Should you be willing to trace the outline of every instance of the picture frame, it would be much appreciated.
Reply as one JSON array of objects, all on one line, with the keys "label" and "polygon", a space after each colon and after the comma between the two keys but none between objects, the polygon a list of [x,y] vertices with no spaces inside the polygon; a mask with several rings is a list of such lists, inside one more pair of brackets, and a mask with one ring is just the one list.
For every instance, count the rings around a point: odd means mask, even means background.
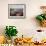
[{"label": "picture frame", "polygon": [[26,18],[26,5],[24,4],[8,4],[8,19],[22,19]]}]

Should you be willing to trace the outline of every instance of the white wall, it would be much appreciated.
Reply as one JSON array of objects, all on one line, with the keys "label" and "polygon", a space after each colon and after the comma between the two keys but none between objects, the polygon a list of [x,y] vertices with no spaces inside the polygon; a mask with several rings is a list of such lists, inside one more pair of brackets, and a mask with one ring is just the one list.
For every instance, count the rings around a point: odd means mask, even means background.
[{"label": "white wall", "polygon": [[[24,36],[31,36],[31,34],[36,33],[36,29],[43,29],[46,30],[46,29],[39,26],[38,23],[36,22],[35,18],[37,14],[40,14],[42,12],[40,11],[40,6],[42,6],[42,5],[46,5],[46,0],[0,0],[0,32],[1,34],[4,33],[4,29],[6,25],[15,25],[17,28],[19,32],[18,35],[21,36],[22,33]],[[25,19],[8,19],[8,4],[26,4],[26,18]],[[1,32],[2,32],[2,33]]]}]

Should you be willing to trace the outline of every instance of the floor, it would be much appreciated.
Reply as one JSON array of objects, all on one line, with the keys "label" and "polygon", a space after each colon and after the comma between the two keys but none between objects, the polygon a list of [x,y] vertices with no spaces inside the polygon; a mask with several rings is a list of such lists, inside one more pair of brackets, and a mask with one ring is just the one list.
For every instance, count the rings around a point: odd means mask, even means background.
[{"label": "floor", "polygon": [[22,44],[24,45],[14,45],[17,46],[46,46],[46,44],[42,45],[37,45],[29,44],[31,45],[27,44]]}]

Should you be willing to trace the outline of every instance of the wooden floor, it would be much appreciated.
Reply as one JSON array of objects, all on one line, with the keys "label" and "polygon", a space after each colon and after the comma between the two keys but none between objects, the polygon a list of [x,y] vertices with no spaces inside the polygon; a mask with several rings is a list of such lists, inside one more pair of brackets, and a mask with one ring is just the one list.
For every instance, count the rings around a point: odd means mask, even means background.
[{"label": "wooden floor", "polygon": [[36,45],[30,44],[31,45],[27,44],[22,44],[24,45],[14,45],[17,46],[46,46],[46,44],[42,45],[44,44],[40,45]]}]

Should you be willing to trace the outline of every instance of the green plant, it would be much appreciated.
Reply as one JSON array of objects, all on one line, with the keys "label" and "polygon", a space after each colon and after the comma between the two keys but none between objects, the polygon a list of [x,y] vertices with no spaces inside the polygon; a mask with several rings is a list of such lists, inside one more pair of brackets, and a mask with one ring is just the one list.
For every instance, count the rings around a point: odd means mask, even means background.
[{"label": "green plant", "polygon": [[43,14],[36,16],[36,19],[40,21],[46,20],[46,14]]},{"label": "green plant", "polygon": [[9,39],[10,38],[13,36],[16,36],[18,32],[15,26],[6,26],[6,30],[5,28],[6,32],[5,31],[6,37],[7,35]]}]

